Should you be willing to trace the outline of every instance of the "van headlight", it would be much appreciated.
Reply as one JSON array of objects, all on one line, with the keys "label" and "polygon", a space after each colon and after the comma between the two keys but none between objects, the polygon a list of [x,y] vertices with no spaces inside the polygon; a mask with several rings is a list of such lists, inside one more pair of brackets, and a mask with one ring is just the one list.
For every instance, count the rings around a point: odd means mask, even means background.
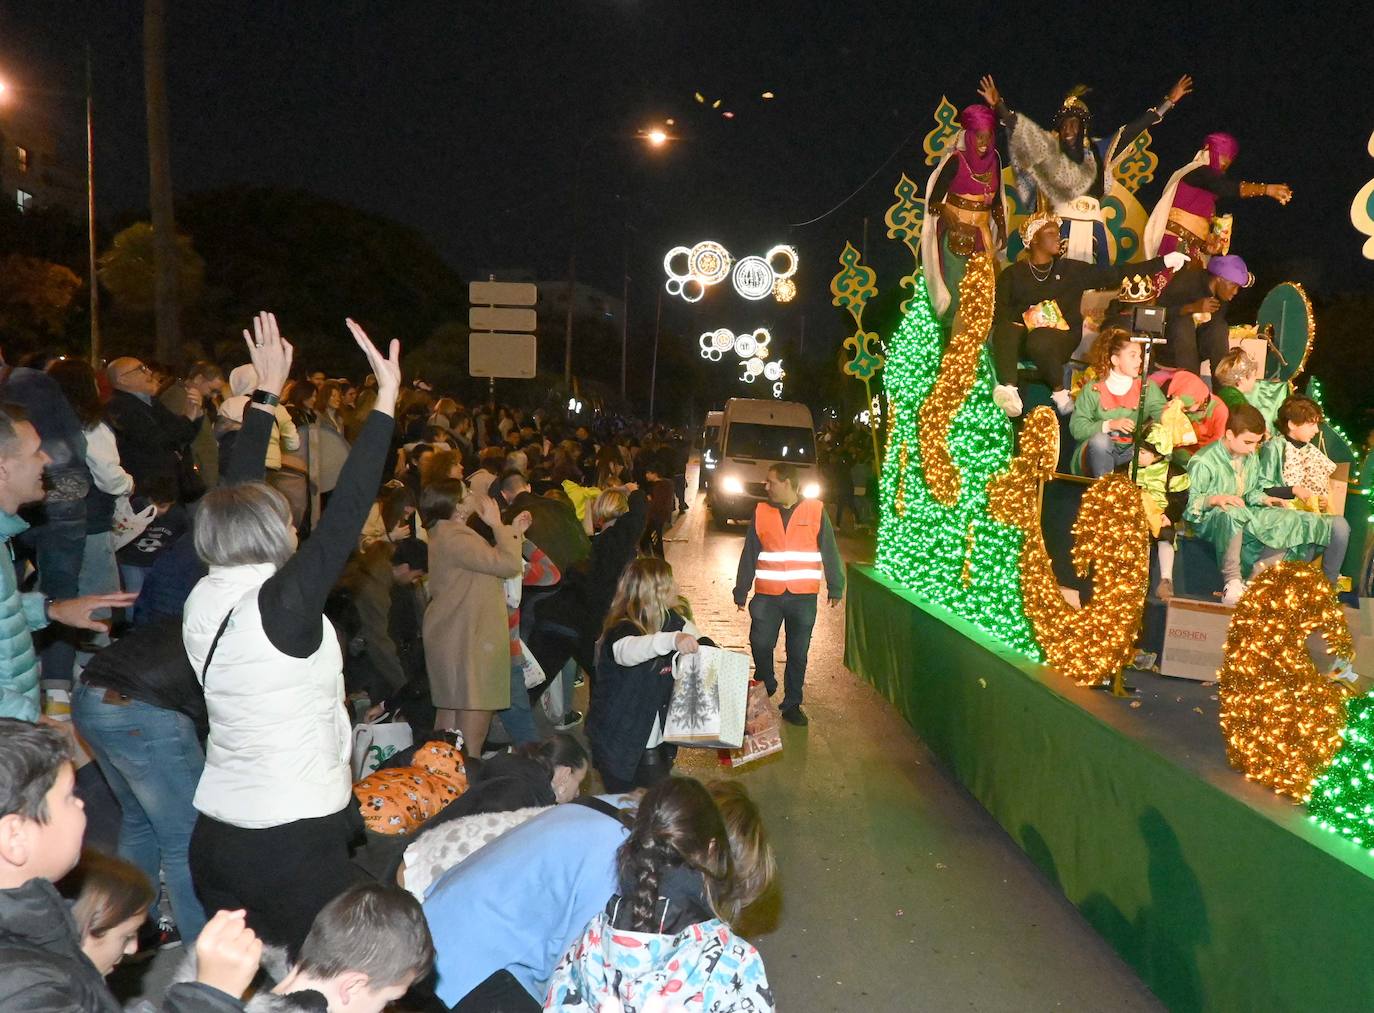
[{"label": "van headlight", "polygon": [[725,476],[722,480],[722,489],[727,494],[742,494],[745,490],[742,482],[737,476]]},{"label": "van headlight", "polygon": [[821,489],[819,483],[813,481],[804,484],[801,491],[804,498],[809,499],[816,499],[820,497],[821,493]]}]

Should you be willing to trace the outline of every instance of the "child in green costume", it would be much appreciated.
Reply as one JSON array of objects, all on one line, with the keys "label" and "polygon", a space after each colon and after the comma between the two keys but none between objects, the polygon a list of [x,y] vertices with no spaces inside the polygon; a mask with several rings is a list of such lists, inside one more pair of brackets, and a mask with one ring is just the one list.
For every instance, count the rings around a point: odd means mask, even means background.
[{"label": "child in green costume", "polygon": [[1325,545],[1330,537],[1330,521],[1320,515],[1284,508],[1284,501],[1265,492],[1263,471],[1256,453],[1267,429],[1260,411],[1245,404],[1229,416],[1224,436],[1197,453],[1188,464],[1190,487],[1186,517],[1215,548],[1225,585],[1223,604],[1234,605],[1244,592],[1242,559],[1262,568],[1295,551]]}]

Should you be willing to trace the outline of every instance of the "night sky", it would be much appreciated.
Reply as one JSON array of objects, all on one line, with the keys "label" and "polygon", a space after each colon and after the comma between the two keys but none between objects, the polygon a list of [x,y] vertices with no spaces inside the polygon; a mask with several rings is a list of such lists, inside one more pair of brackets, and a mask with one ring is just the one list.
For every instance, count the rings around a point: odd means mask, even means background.
[{"label": "night sky", "polygon": [[[683,332],[772,323],[791,334],[807,313],[807,345],[835,342],[846,332],[825,291],[843,240],[859,243],[864,215],[871,217],[869,247],[884,286],[894,287],[906,254],[883,236],[882,215],[900,170],[925,183],[920,144],[942,92],[959,106],[975,101],[978,75],[993,71],[1010,105],[1046,122],[1070,85],[1093,85],[1094,134],[1103,134],[1158,100],[1181,72],[1194,75],[1197,89],[1153,132],[1161,170],[1143,196],[1148,209],[1173,168],[1188,160],[1208,130],[1229,129],[1242,143],[1234,176],[1293,185],[1297,197],[1286,209],[1264,199],[1236,206],[1236,251],[1263,267],[1261,282],[1300,278],[1319,295],[1372,288],[1374,265],[1359,258],[1361,238],[1348,223],[1349,200],[1374,169],[1365,147],[1374,124],[1372,16],[1365,5],[1324,4],[1300,11],[1290,3],[691,3],[555,0],[540,3],[191,0],[168,5],[173,180],[180,193],[240,182],[298,187],[416,226],[466,279],[490,268],[520,269],[551,279],[566,272],[575,161],[589,136],[582,162],[581,278],[618,295],[628,225],[634,316],[651,316],[667,247],[715,237],[739,256],[788,240],[801,249],[800,298],[791,308],[747,303],[720,289],[696,306],[666,305],[666,321]],[[98,194],[104,217],[147,207],[140,2],[0,2],[0,72],[23,88],[81,88],[82,44],[90,39],[96,71]],[[635,130],[675,116],[680,143],[653,153],[633,139]],[[844,200],[897,149],[901,151],[853,200],[815,224],[795,228]],[[80,144],[80,105],[51,100]],[[732,121],[693,101],[694,90],[736,112]]]}]

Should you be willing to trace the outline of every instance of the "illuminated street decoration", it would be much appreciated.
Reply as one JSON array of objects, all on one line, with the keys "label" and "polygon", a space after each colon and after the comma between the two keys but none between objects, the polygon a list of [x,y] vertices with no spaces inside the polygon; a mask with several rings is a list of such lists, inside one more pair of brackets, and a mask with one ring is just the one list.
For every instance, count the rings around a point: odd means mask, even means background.
[{"label": "illuminated street decoration", "polygon": [[799,266],[799,257],[794,247],[784,244],[775,245],[765,256],[750,255],[736,262],[728,251],[718,242],[706,240],[689,247],[676,245],[664,257],[667,292],[688,302],[700,301],[708,288],[719,284],[729,277],[736,292],[742,297],[752,301],[765,300],[770,294],[779,302],[789,302],[796,296],[796,285],[792,278]]},{"label": "illuminated street decoration", "polygon": [[760,327],[737,335],[727,327],[701,333],[699,340],[700,354],[703,359],[713,362],[721,362],[726,353],[733,350],[742,369],[739,379],[746,383],[753,383],[761,376],[772,385],[773,396],[780,399],[783,395],[783,382],[787,374],[781,360],[769,360],[771,340],[771,334],[767,328]]}]

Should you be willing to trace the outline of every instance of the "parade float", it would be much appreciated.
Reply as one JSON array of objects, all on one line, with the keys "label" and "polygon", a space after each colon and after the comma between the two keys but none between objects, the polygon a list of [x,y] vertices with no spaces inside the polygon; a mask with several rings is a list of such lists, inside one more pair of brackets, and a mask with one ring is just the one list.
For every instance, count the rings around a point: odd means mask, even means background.
[{"label": "parade float", "polygon": [[[993,403],[994,374],[986,348],[997,282],[992,250],[971,252],[948,299],[958,310],[941,315],[920,253],[932,250],[923,189],[903,173],[887,216],[888,236],[905,244],[916,259],[899,325],[882,339],[863,328],[862,309],[875,290],[874,273],[847,247],[832,285],[835,302],[855,317],[848,370],[882,405],[881,517],[874,565],[850,567],[845,662],[891,700],[949,771],[968,789],[1172,1010],[1372,1008],[1374,980],[1334,968],[1359,965],[1374,900],[1374,696],[1329,676],[1330,659],[1352,657],[1351,616],[1315,565],[1288,561],[1257,575],[1233,613],[1225,609],[1225,646],[1207,681],[1165,679],[1133,668],[1141,649],[1164,634],[1168,606],[1151,598],[1149,534],[1138,487],[1121,472],[1089,482],[1062,474],[1061,423],[1043,395],[1030,392],[1025,416],[1014,421]],[[1300,286],[1284,283],[1268,293],[1256,319],[1235,337],[1255,341],[1267,381],[1320,394],[1303,372],[1315,333],[1312,311]],[[1146,132],[1113,162],[1101,204],[1111,259],[1139,259],[1148,217],[1136,194],[1158,167]],[[1355,530],[1345,567],[1357,590],[1368,595],[1367,507],[1354,488],[1345,512]],[[938,168],[962,138],[954,107],[945,100],[925,144],[926,165]],[[1028,212],[1010,167],[1000,175],[1008,258],[1016,256],[1016,221]],[[1323,434],[1333,460],[1351,461],[1354,453],[1335,426]],[[1351,215],[1360,226],[1374,201],[1362,193]],[[1212,596],[1205,580],[1195,584],[1200,599]]]}]

